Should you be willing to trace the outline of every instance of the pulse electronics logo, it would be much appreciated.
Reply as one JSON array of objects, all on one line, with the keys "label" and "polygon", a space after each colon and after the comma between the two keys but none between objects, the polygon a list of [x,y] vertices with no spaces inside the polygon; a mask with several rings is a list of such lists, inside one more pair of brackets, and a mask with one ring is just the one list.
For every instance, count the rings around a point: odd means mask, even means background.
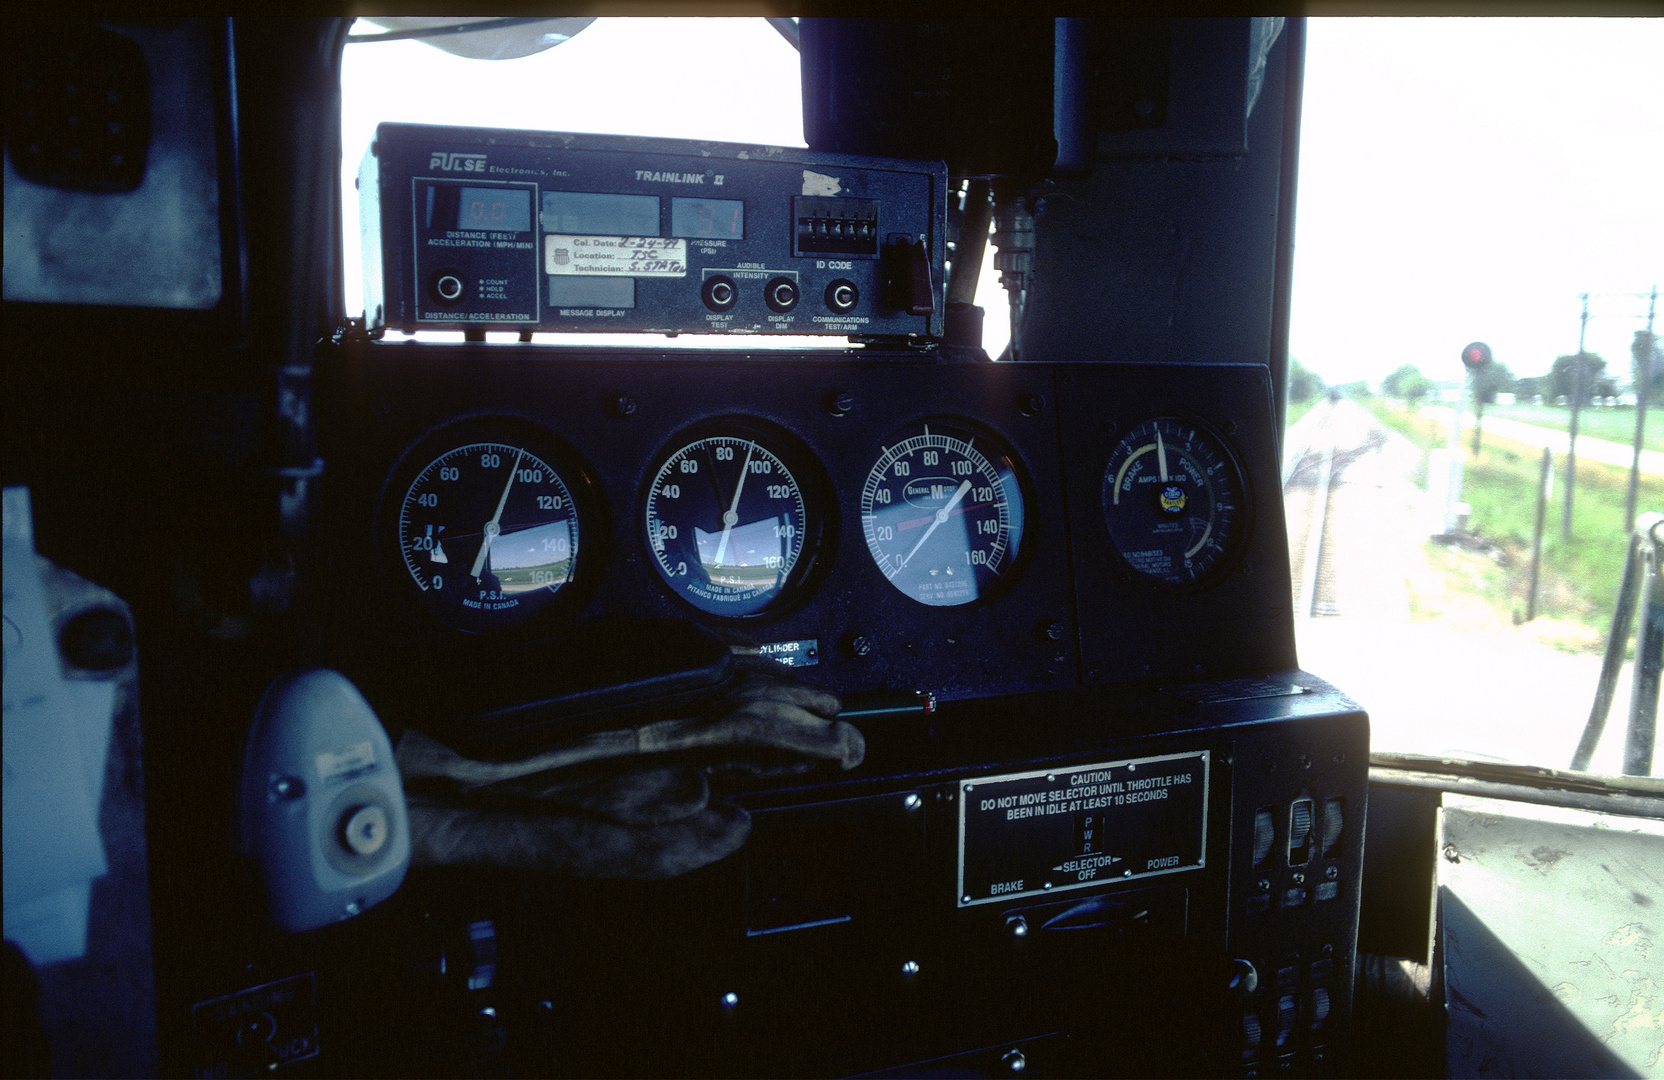
[{"label": "pulse electronics logo", "polygon": [[430,156],[429,169],[475,173],[484,173],[487,157],[483,154],[474,154],[435,152]]}]

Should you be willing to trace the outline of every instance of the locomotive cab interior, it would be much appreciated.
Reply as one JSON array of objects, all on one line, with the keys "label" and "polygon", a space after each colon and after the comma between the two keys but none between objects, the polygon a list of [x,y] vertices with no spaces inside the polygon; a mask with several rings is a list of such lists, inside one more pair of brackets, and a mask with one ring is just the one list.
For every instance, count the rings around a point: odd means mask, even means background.
[{"label": "locomotive cab interior", "polygon": [[[1368,706],[1299,665],[1282,475],[1305,19],[770,19],[800,59],[805,146],[764,146],[500,125],[382,122],[368,146],[342,144],[342,57],[402,36],[481,58],[560,48],[591,19],[7,19],[5,297],[7,1074],[12,1075],[1360,1075],[1447,1075],[1475,1067],[1449,1040],[1478,1022],[1446,985],[1448,923],[1511,1000],[1543,990],[1467,901],[1446,902],[1452,836],[1492,819],[1441,804],[1448,791],[1635,816],[1659,813],[1660,791],[1371,761]],[[1552,988],[1486,1029],[1533,1070],[1645,1075],[1587,1030]],[[1613,856],[1644,867],[1656,835]]]}]

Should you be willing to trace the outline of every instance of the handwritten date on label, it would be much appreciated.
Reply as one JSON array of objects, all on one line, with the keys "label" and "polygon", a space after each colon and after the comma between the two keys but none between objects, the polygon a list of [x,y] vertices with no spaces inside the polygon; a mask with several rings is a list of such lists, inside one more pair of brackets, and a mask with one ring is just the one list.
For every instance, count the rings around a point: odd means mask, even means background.
[{"label": "handwritten date on label", "polygon": [[655,237],[581,236],[552,234],[545,237],[545,272],[550,275],[640,277],[684,277],[687,272],[687,240]]}]

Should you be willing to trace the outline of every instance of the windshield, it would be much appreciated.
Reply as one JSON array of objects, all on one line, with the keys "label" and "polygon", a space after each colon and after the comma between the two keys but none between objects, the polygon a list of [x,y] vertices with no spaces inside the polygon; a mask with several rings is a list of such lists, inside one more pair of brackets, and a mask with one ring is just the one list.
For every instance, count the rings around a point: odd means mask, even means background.
[{"label": "windshield", "polygon": [[[1374,750],[1487,759],[1566,769],[1590,714],[1625,563],[1630,475],[1641,395],[1659,405],[1664,363],[1643,386],[1637,371],[1664,272],[1664,207],[1657,195],[1664,164],[1664,100],[1655,81],[1664,23],[1621,19],[1312,19],[1309,25],[1291,340],[1291,391],[1284,474],[1301,665],[1343,687],[1371,712]],[[1664,509],[1664,450],[1655,418],[1644,434],[1634,513]],[[1617,774],[1628,715],[1632,665],[1626,665],[1591,770]],[[1575,401],[1579,402],[1574,486],[1566,457]],[[1550,477],[1538,522],[1547,446]]]},{"label": "windshield", "polygon": [[[1346,690],[1370,712],[1376,750],[1567,767],[1588,718],[1625,563],[1638,398],[1664,404],[1664,361],[1642,387],[1634,374],[1664,268],[1664,206],[1655,192],[1664,164],[1664,97],[1656,93],[1656,58],[1664,52],[1664,22],[1620,19],[1310,19],[1301,147],[1284,483],[1301,665]],[[415,39],[354,45],[343,64],[343,181],[345,221],[357,221],[356,169],[379,121],[578,131],[803,146],[799,60],[791,44],[764,19],[602,19],[557,47],[514,60],[484,61],[450,55]],[[847,339],[617,335],[606,344],[844,347]],[[1007,343],[1006,301],[989,246],[977,291],[990,356]],[[1626,665],[1591,769],[1618,773],[1632,679]],[[1664,438],[1646,434],[1633,511],[1664,510]],[[693,77],[689,56],[703,69],[744,70],[745,90],[715,93]],[[362,309],[357,229],[344,236],[348,311]],[[1581,401],[1573,499],[1565,500],[1571,400]],[[1533,560],[1544,445],[1552,457],[1542,536]],[[1461,356],[1469,344],[1484,344],[1491,360],[1470,377]],[[1477,440],[1471,416],[1474,377],[1483,407]],[[597,338],[538,333],[539,342]],[[361,19],[355,35],[384,30]]]}]

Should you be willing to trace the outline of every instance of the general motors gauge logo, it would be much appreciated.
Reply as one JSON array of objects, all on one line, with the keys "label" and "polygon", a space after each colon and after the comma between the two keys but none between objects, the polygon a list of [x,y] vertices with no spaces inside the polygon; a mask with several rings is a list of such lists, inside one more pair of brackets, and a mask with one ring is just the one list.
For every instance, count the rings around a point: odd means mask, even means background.
[{"label": "general motors gauge logo", "polygon": [[487,156],[483,154],[471,154],[447,152],[435,152],[430,155],[429,169],[445,171],[456,171],[470,173],[485,173]]},{"label": "general motors gauge logo", "polygon": [[1160,505],[1162,510],[1169,514],[1177,514],[1182,512],[1186,506],[1187,500],[1183,488],[1177,485],[1166,485],[1160,491]]}]

